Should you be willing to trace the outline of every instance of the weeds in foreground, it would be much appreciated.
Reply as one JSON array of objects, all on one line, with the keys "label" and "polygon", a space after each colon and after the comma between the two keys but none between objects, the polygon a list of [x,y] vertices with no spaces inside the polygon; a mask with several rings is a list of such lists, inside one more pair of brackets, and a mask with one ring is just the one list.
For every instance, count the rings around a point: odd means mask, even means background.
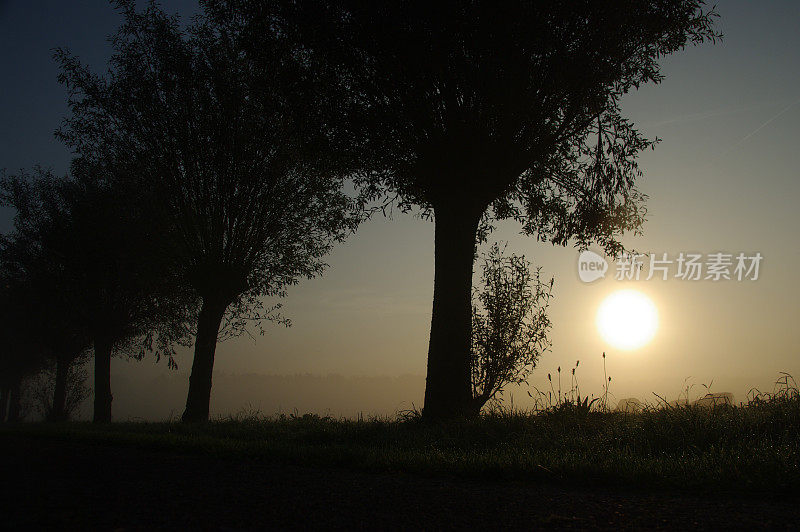
[{"label": "weeds in foreground", "polygon": [[606,354],[602,353],[604,377],[603,395],[596,398],[592,396],[581,396],[577,372],[581,360],[577,360],[575,366],[571,368],[570,383],[570,389],[562,392],[561,379],[561,367],[557,366],[557,391],[554,385],[551,372],[547,376],[550,390],[542,391],[533,386],[536,396],[527,391],[528,396],[534,400],[534,404],[531,409],[531,413],[554,412],[570,412],[580,415],[585,415],[592,411],[608,412],[611,410],[608,401],[610,395],[609,388],[611,378],[607,373],[605,363]]},{"label": "weeds in foreground", "polygon": [[570,391],[556,389],[552,379],[549,394],[539,392],[537,408],[525,410],[495,403],[477,418],[443,423],[426,423],[416,407],[391,417],[359,417],[355,420],[295,412],[268,416],[251,406],[238,413],[201,424],[169,423],[116,423],[99,427],[90,423],[32,424],[1,428],[0,433],[28,433],[40,437],[70,438],[213,454],[321,466],[336,466],[381,471],[400,471],[433,474],[443,473],[494,479],[544,479],[555,482],[617,484],[629,486],[665,486],[674,488],[753,489],[775,492],[800,489],[800,390],[791,375],[783,372],[770,393],[752,389],[746,402],[738,406],[727,404],[704,406],[677,402],[648,405],[638,412],[610,412],[607,397],[589,398],[582,396],[573,373]]},{"label": "weeds in foreground", "polygon": [[795,380],[792,375],[786,372],[780,372],[780,376],[776,381],[772,392],[762,392],[753,387],[748,393],[748,405],[757,405],[781,402],[790,402],[797,401],[800,396],[800,390]]}]

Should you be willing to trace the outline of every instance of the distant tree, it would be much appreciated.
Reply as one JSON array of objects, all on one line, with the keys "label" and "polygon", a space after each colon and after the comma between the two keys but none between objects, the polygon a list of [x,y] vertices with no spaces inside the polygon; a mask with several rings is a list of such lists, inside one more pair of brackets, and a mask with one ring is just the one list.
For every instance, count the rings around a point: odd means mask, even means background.
[{"label": "distant tree", "polygon": [[[645,83],[661,81],[659,59],[678,50],[719,36],[713,29],[714,12],[700,0],[555,1],[551,2],[469,0],[364,2],[357,0],[287,2],[283,17],[289,34],[297,34],[305,56],[328,69],[322,77],[339,80],[342,114],[349,119],[340,127],[352,135],[351,146],[362,154],[363,168],[358,182],[376,198],[397,198],[401,207],[417,208],[435,220],[435,279],[424,416],[433,420],[471,414],[472,396],[470,385],[471,283],[476,241],[484,236],[495,220],[511,218],[520,222],[525,233],[557,245],[598,243],[612,254],[620,250],[619,235],[639,229],[644,219],[644,197],[635,187],[638,153],[652,146],[621,113],[621,96]],[[276,23],[260,2],[235,2],[256,26],[269,27]]]},{"label": "distant tree", "polygon": [[113,161],[136,168],[140,187],[153,190],[170,234],[179,275],[200,301],[190,385],[183,421],[202,421],[208,418],[215,350],[218,338],[242,333],[250,323],[282,319],[264,299],[283,296],[287,286],[322,273],[327,252],[355,228],[358,221],[352,200],[342,191],[343,177],[321,128],[316,127],[315,101],[303,89],[304,74],[295,57],[283,51],[278,33],[261,36],[272,43],[257,65],[251,61],[224,17],[212,21],[201,17],[186,29],[153,4],[138,13],[133,2],[119,2],[126,20],[112,41],[114,48],[108,77],[96,77],[67,52],[58,52],[63,80],[70,91],[71,114],[61,131],[61,137],[81,155],[98,160],[113,152]]},{"label": "distant tree", "polygon": [[[24,381],[40,372],[47,363],[40,346],[33,339],[37,334],[30,320],[20,311],[28,305],[25,300],[28,296],[24,281],[16,278],[2,266],[4,261],[0,260],[0,343],[4,347],[0,352],[0,421],[19,422],[21,415],[21,403]],[[4,253],[4,242],[0,237],[0,256]]]},{"label": "distant tree", "polygon": [[68,379],[71,367],[87,356],[91,341],[87,317],[75,279],[75,271],[64,254],[59,253],[62,243],[68,240],[69,226],[63,190],[67,182],[41,169],[37,169],[33,176],[23,173],[13,176],[4,175],[0,181],[0,202],[15,209],[14,231],[0,239],[0,269],[7,281],[16,290],[12,308],[19,329],[13,331],[16,350],[11,356],[39,358],[43,357],[55,366],[52,403],[48,419],[52,421],[62,421],[68,419],[67,400]]},{"label": "distant tree", "polygon": [[522,256],[513,255],[506,256],[498,244],[494,244],[483,257],[482,264],[481,286],[473,293],[471,370],[474,408],[477,413],[490,400],[503,392],[505,385],[525,383],[541,355],[551,345],[547,335],[552,325],[547,312],[552,292],[553,279],[546,283],[540,282],[541,267],[532,272],[530,263]]},{"label": "distant tree", "polygon": [[73,281],[88,320],[94,354],[94,422],[110,422],[112,417],[112,399],[110,375],[112,353],[141,359],[148,352],[154,352],[157,358],[166,357],[172,367],[176,366],[172,356],[175,343],[188,345],[194,298],[184,290],[175,275],[171,255],[166,251],[170,236],[157,212],[152,209],[152,191],[135,189],[133,180],[124,175],[124,165],[117,165],[110,157],[96,162],[77,158],[72,165],[72,186],[66,188],[69,230],[58,251],[70,261],[70,267],[75,273]]},{"label": "distant tree", "polygon": [[[147,351],[155,351],[157,356],[166,355],[172,364],[172,345],[188,338],[186,295],[175,289],[169,255],[157,250],[167,245],[163,231],[151,209],[147,209],[148,193],[131,188],[132,181],[119,175],[123,169],[111,160],[90,162],[84,159],[75,159],[70,178],[56,178],[50,173],[39,170],[33,175],[5,176],[2,185],[9,205],[17,208],[17,246],[25,246],[31,249],[18,248],[18,258],[35,249],[39,260],[56,269],[60,278],[59,291],[69,294],[69,315],[61,318],[88,337],[94,352],[94,422],[110,422],[112,401],[110,374],[112,352],[142,358]],[[35,301],[37,286],[32,286],[30,317],[36,318],[49,300]],[[31,195],[42,195],[41,208],[30,209]],[[49,284],[47,280],[31,278],[28,282]],[[30,227],[24,237],[19,227]],[[37,332],[28,330],[26,334],[35,337]]]},{"label": "distant tree", "polygon": [[87,384],[88,379],[87,360],[78,360],[68,366],[64,387],[64,405],[60,414],[55,414],[53,401],[55,386],[58,381],[57,374],[57,368],[52,365],[47,366],[30,380],[28,384],[27,402],[26,407],[28,411],[36,413],[41,418],[47,420],[68,420],[75,419],[85,401],[90,397],[92,391]]}]

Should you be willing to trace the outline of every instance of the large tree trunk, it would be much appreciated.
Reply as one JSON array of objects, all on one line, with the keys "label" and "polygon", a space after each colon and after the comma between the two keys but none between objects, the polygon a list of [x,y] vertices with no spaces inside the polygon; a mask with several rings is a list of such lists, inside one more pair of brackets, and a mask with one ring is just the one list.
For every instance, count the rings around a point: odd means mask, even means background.
[{"label": "large tree trunk", "polygon": [[0,422],[5,422],[6,420],[7,408],[9,400],[10,391],[10,387],[5,385],[0,385]]},{"label": "large tree trunk", "polygon": [[194,356],[185,411],[182,416],[182,422],[199,422],[208,421],[213,368],[215,352],[220,325],[228,303],[211,298],[204,298],[198,322]]},{"label": "large tree trunk", "polygon": [[111,422],[112,414],[112,402],[113,398],[111,390],[111,376],[110,378],[111,365],[112,343],[105,338],[100,336],[95,339],[94,346],[94,356],[95,360],[94,377],[94,407],[93,422],[98,423],[107,423]]},{"label": "large tree trunk", "polygon": [[21,403],[22,379],[17,379],[11,387],[8,410],[8,422],[13,423],[19,422],[21,418]]},{"label": "large tree trunk", "polygon": [[67,385],[69,366],[69,361],[63,357],[57,357],[56,364],[56,379],[54,389],[52,409],[49,418],[50,421],[65,421],[67,418],[66,405]]},{"label": "large tree trunk", "polygon": [[471,290],[477,228],[480,218],[480,213],[438,207],[435,211],[435,273],[433,306],[423,416],[428,419],[446,419],[474,415],[470,375],[471,323]]}]

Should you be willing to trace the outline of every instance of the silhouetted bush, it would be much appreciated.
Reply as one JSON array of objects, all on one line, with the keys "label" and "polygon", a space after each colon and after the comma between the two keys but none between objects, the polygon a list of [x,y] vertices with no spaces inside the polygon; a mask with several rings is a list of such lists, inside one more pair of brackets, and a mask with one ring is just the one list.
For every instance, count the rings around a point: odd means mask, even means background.
[{"label": "silhouetted bush", "polygon": [[513,255],[507,256],[497,243],[482,258],[481,287],[474,289],[473,304],[471,373],[475,407],[478,411],[490,400],[502,392],[505,385],[526,383],[540,356],[550,345],[548,335],[551,325],[547,311],[552,292],[553,279],[542,284],[540,277],[541,269],[531,270],[531,263],[522,256]]}]

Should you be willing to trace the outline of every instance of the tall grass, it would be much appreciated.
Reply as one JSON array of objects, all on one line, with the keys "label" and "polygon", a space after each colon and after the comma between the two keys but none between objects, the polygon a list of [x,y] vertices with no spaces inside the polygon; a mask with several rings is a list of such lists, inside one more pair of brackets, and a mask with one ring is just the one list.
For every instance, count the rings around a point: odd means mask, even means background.
[{"label": "tall grass", "polygon": [[769,393],[752,392],[747,403],[740,406],[721,405],[710,408],[688,405],[654,405],[636,413],[613,412],[599,407],[589,407],[577,394],[547,408],[526,411],[496,406],[477,419],[437,424],[425,423],[416,411],[405,412],[393,419],[379,418],[351,420],[298,414],[267,416],[252,410],[196,426],[178,423],[120,423],[98,428],[90,424],[32,425],[3,430],[32,436],[66,438],[124,444],[308,465],[340,466],[370,470],[459,475],[491,479],[546,480],[565,483],[687,488],[783,490],[800,488],[800,393],[789,375],[781,388]]}]

